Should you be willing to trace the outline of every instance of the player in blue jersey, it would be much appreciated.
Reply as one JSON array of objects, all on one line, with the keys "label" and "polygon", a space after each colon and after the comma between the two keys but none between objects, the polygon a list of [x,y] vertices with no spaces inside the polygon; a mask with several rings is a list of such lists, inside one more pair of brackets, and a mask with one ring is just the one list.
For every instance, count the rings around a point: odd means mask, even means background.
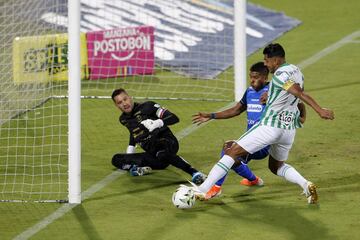
[{"label": "player in blue jersey", "polygon": [[[269,87],[268,82],[268,77],[269,71],[262,61],[251,65],[249,74],[250,80],[250,87],[245,92],[241,100],[233,107],[220,112],[212,113],[205,113],[201,112],[197,114],[193,115],[193,123],[201,124],[210,120],[211,119],[228,119],[237,116],[246,111],[247,113],[247,130],[251,128],[255,123],[259,122],[262,113],[265,108],[265,104]],[[268,156],[269,146],[268,146],[252,154],[248,154],[246,157],[240,158],[241,164],[233,169],[236,173],[245,178],[239,183],[248,186],[263,186],[263,180],[254,174],[247,165],[250,160],[254,159],[258,160],[263,159]],[[226,175],[216,182],[214,186],[210,189],[206,195],[206,198],[212,198],[221,193],[221,187],[225,179]],[[224,148],[232,144],[234,141],[229,141],[224,144]],[[222,150],[221,157],[225,154]]]}]

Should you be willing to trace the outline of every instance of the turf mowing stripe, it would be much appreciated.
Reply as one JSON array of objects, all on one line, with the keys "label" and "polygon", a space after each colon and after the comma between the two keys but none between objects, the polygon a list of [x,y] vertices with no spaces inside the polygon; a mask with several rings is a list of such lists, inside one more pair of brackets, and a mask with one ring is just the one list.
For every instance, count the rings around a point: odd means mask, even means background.
[{"label": "turf mowing stripe", "polygon": [[[53,213],[46,217],[42,220],[36,224],[15,237],[14,240],[20,240],[27,239],[31,237],[44,228],[59,218],[65,215],[71,209],[79,204],[65,204],[59,208]],[[303,69],[316,62],[325,56],[336,50],[346,44],[352,42],[356,38],[360,36],[360,30],[347,36],[335,43],[324,49],[307,59],[296,65]],[[125,173],[121,171],[116,171],[107,176],[103,179],[90,187],[89,189],[82,193],[82,199],[84,200],[88,198],[95,193],[103,188],[108,184],[115,180],[121,175]],[[179,132],[176,136],[180,140],[191,133],[207,124],[212,121],[207,122],[200,125],[201,126],[192,125]],[[219,110],[225,109],[233,105],[232,103]]]}]

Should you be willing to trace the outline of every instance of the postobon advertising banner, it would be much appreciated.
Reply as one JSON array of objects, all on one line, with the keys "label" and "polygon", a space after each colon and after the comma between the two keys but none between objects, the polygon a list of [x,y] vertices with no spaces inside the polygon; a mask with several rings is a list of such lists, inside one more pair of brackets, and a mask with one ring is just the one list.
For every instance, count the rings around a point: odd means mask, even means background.
[{"label": "postobon advertising banner", "polygon": [[140,27],[132,27],[102,31],[88,32],[87,35],[88,60],[90,72],[90,79],[95,79],[112,77],[134,75],[152,74],[154,71],[154,28],[149,26],[142,26]]},{"label": "postobon advertising banner", "polygon": [[[67,34],[55,34],[51,35],[36,36],[24,37],[18,37],[13,40],[13,75],[15,83],[40,82],[57,81],[66,81],[68,78],[68,39]],[[87,77],[87,55],[85,34],[83,32],[80,36],[82,49],[81,47],[81,78],[83,79]]]}]

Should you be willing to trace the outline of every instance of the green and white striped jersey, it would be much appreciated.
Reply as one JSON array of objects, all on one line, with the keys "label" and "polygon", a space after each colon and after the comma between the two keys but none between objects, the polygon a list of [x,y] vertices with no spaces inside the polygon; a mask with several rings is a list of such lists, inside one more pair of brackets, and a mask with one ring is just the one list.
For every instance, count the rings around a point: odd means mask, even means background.
[{"label": "green and white striped jersey", "polygon": [[299,111],[297,106],[299,99],[286,91],[294,84],[299,84],[303,89],[304,79],[303,75],[298,67],[292,64],[284,63],[277,69],[273,75],[272,79],[270,83],[267,102],[266,107],[262,115],[260,123],[262,125],[270,126],[278,128],[287,129],[293,129],[298,128],[302,126],[299,120],[300,111]]}]

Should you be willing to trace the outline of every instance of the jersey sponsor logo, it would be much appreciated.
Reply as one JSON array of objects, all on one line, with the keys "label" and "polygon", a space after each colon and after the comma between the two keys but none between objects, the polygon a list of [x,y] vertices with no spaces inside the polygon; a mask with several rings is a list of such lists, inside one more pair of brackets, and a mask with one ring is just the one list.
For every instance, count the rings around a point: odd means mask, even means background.
[{"label": "jersey sponsor logo", "polygon": [[263,108],[262,105],[258,104],[248,104],[247,107],[247,112],[262,112]]},{"label": "jersey sponsor logo", "polygon": [[259,121],[259,120],[248,119],[247,121],[248,125],[252,126],[253,125]]},{"label": "jersey sponsor logo", "polygon": [[279,115],[279,119],[281,122],[282,123],[287,126],[288,126],[292,123],[290,122],[293,122],[293,114],[289,113],[291,114],[285,112],[281,112]]}]

